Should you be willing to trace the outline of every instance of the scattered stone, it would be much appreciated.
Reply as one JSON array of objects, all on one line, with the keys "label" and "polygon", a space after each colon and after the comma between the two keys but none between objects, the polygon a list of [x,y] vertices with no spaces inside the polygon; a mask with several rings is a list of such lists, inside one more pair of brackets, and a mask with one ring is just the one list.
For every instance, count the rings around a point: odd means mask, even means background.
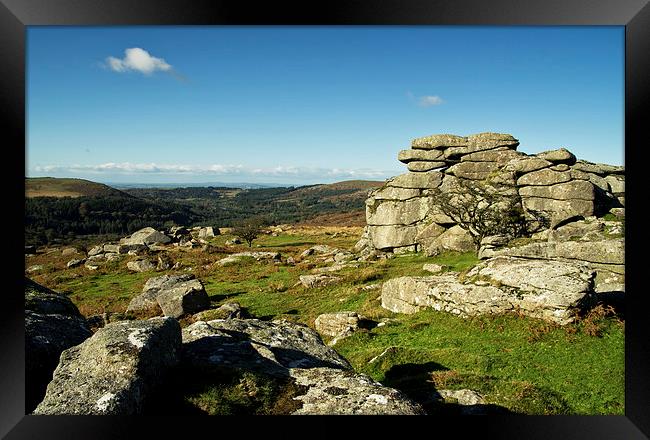
[{"label": "scattered stone", "polygon": [[342,263],[350,261],[354,259],[355,258],[354,254],[353,254],[349,252],[345,251],[343,252],[339,252],[334,255],[334,261],[338,263]]},{"label": "scattered stone", "polygon": [[451,401],[460,405],[480,405],[486,403],[483,397],[473,390],[465,389],[459,390],[439,390],[438,395],[447,402]]},{"label": "scattered stone", "polygon": [[120,249],[121,247],[120,245],[110,244],[104,244],[103,247],[103,252],[106,253],[116,253],[114,254],[120,253]]},{"label": "scattered stone", "polygon": [[444,270],[445,266],[437,264],[429,263],[423,265],[423,270],[433,273],[438,273]]},{"label": "scattered stone", "polygon": [[168,270],[172,268],[174,264],[173,260],[169,256],[169,255],[165,253],[158,254],[156,270]]},{"label": "scattered stone", "polygon": [[304,287],[309,288],[322,287],[336,283],[342,280],[341,278],[322,274],[316,274],[314,275],[300,275],[299,278],[300,282]]},{"label": "scattered stone", "polygon": [[31,273],[43,270],[45,266],[41,265],[31,265],[33,266],[29,266],[26,270],[26,272]]},{"label": "scattered stone", "polygon": [[165,234],[150,227],[147,227],[142,229],[135,232],[128,237],[124,238],[120,240],[120,244],[127,245],[145,245],[162,244],[166,244],[171,242],[171,238],[165,235]]},{"label": "scattered stone", "polygon": [[62,256],[68,256],[76,254],[80,252],[75,248],[66,248],[61,251]]},{"label": "scattered stone", "polygon": [[624,219],[625,217],[625,208],[611,208],[609,212],[614,215],[618,218],[620,219]]},{"label": "scattered stone", "polygon": [[73,259],[69,261],[68,261],[66,265],[66,267],[71,268],[77,267],[83,264],[87,260],[83,259]]},{"label": "scattered stone", "polygon": [[98,255],[104,252],[103,249],[103,244],[102,244],[95,246],[88,251],[88,257]]},{"label": "scattered stone", "polygon": [[213,227],[209,226],[210,227],[205,227],[201,228],[198,232],[198,238],[200,239],[204,239],[214,237],[220,234],[219,229],[217,228],[215,233],[215,229]]},{"label": "scattered stone", "polygon": [[217,261],[217,265],[223,266],[236,263],[239,263],[242,259],[247,257],[255,259],[256,261],[267,260],[281,261],[281,254],[277,252],[242,252],[229,255],[229,256]]},{"label": "scattered stone", "polygon": [[137,272],[153,271],[156,269],[156,265],[149,260],[138,260],[134,261],[127,262],[127,269]]},{"label": "scattered stone", "polygon": [[183,275],[176,276],[177,282],[172,284],[168,279],[168,285],[159,290],[155,297],[157,302],[165,316],[170,316],[176,318],[189,314],[197,313],[209,307],[209,298],[202,283],[198,279],[194,279],[183,281],[179,281]]},{"label": "scattered stone", "polygon": [[231,239],[226,241],[225,244],[228,245],[235,245],[242,244],[242,240],[237,237],[235,237]]},{"label": "scattered stone", "polygon": [[318,332],[324,335],[332,337],[339,336],[342,334],[350,334],[359,329],[359,322],[361,318],[356,312],[348,311],[334,313],[322,314],[317,317],[315,321],[315,327]]},{"label": "scattered stone", "polygon": [[39,415],[131,415],[140,414],[148,396],[156,385],[160,384],[166,372],[178,362],[178,354],[181,343],[180,323],[171,318],[153,318],[146,321],[122,321],[109,324],[99,330],[90,338],[81,344],[68,349],[63,352],[44,399],[33,413]]}]

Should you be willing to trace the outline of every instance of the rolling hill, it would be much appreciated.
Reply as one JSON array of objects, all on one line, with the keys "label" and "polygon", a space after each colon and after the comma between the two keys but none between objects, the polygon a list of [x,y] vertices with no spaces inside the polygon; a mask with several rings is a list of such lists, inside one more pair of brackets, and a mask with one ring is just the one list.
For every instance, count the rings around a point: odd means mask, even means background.
[{"label": "rolling hill", "polygon": [[25,183],[25,195],[27,198],[42,197],[71,197],[75,198],[80,197],[103,197],[107,196],[114,197],[130,197],[129,195],[121,191],[106,185],[82,179],[68,178],[39,177],[37,178],[26,178]]},{"label": "rolling hill", "polygon": [[365,226],[365,201],[370,189],[381,186],[384,182],[359,180],[307,186],[247,189],[204,187],[166,188],[131,188],[120,191],[105,185],[80,179],[32,178],[26,180],[25,228],[26,241],[38,245],[54,241],[62,242],[85,236],[114,234],[122,236],[146,226],[161,229],[173,225],[230,227],[253,216],[262,217],[268,224],[301,223],[316,225]]}]

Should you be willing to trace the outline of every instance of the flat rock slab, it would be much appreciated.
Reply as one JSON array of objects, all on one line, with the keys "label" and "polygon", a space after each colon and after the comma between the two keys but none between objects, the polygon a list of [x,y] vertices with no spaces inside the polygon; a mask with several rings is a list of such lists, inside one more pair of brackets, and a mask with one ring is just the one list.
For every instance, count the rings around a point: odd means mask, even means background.
[{"label": "flat rock slab", "polygon": [[576,180],[572,181],[548,186],[527,186],[519,189],[519,193],[521,197],[532,197],[545,198],[559,200],[569,200],[573,199],[588,200],[594,200],[595,196],[594,190],[594,186],[591,182],[583,180]]},{"label": "flat rock slab", "polygon": [[408,170],[412,172],[426,172],[442,168],[447,166],[447,163],[444,161],[410,161],[407,165]]},{"label": "flat rock slab", "polygon": [[517,185],[522,186],[546,186],[569,182],[572,178],[571,174],[568,170],[563,172],[555,171],[547,168],[525,174],[517,180]]},{"label": "flat rock slab", "polygon": [[477,265],[466,274],[466,281],[462,282],[453,274],[423,277],[406,277],[396,278],[385,282],[382,288],[382,306],[394,312],[407,313],[414,313],[424,308],[432,308],[463,316],[500,313],[517,310],[524,314],[563,325],[572,322],[577,312],[588,300],[593,290],[595,271],[584,264],[546,260],[533,260],[510,257],[495,257]]},{"label": "flat rock slab", "polygon": [[437,150],[408,149],[410,150],[401,150],[398,154],[398,160],[404,163],[407,163],[415,161],[437,161],[443,159],[443,154],[441,150]]},{"label": "flat rock slab", "polygon": [[326,367],[351,369],[350,364],[334,350],[324,345],[318,333],[308,327],[283,320],[265,321],[254,319],[231,319],[227,320],[198,321],[183,329],[183,363],[197,367],[210,367],[244,369],[286,377],[289,368],[305,368]]},{"label": "flat rock slab", "polygon": [[425,414],[424,410],[397,390],[384,386],[365,375],[339,369],[325,368],[313,368],[309,369],[290,369],[290,375],[297,384],[307,388],[305,394],[293,398],[302,402],[303,407],[295,411],[293,415],[421,415]]},{"label": "flat rock slab", "polygon": [[515,247],[505,248],[493,251],[495,256],[506,256],[541,259],[556,259],[577,260],[588,263],[595,263],[617,265],[624,265],[624,259],[625,255],[623,239],[606,239],[597,241],[560,241],[531,243],[526,245]]},{"label": "flat rock slab", "polygon": [[153,318],[146,321],[122,321],[109,324],[99,330],[90,338],[81,344],[66,350],[62,353],[59,364],[49,385],[44,399],[35,410],[33,414],[46,415],[78,414],[83,415],[131,415],[140,413],[148,394],[159,382],[168,369],[177,363],[181,340],[180,324],[173,318]]},{"label": "flat rock slab", "polygon": [[423,173],[415,172],[411,172],[393,177],[386,182],[386,186],[393,187],[411,189],[428,189],[437,188],[442,182],[443,173],[437,171],[432,171]]}]

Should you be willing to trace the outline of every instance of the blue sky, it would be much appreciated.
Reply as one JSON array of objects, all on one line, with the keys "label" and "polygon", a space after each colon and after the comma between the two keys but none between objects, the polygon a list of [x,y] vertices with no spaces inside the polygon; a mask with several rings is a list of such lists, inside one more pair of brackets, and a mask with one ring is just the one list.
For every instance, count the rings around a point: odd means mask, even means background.
[{"label": "blue sky", "polygon": [[565,146],[580,158],[594,162],[624,164],[624,27],[464,27],[460,26],[338,27],[172,27],[29,27],[27,35],[27,176],[80,177],[102,182],[245,182],[299,184],[326,183],[351,179],[381,180],[407,171],[395,157],[413,138],[438,133],[465,135],[487,131],[510,133],[520,140],[519,150],[528,154]]}]

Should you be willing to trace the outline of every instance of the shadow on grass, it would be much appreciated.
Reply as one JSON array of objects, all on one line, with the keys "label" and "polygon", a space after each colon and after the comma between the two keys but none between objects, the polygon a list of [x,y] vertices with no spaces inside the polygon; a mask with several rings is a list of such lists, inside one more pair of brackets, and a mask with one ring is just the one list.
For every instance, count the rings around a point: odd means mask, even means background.
[{"label": "shadow on grass", "polygon": [[435,362],[427,362],[422,364],[410,363],[395,365],[386,371],[383,384],[390,387],[397,389],[422,406],[429,415],[471,415],[514,414],[509,409],[498,405],[488,404],[461,405],[453,402],[447,402],[440,396],[433,380],[432,373],[451,370]]},{"label": "shadow on grass", "polygon": [[215,303],[235,297],[242,294],[249,293],[246,291],[240,291],[236,292],[217,294],[210,294],[209,299],[211,303]]}]

